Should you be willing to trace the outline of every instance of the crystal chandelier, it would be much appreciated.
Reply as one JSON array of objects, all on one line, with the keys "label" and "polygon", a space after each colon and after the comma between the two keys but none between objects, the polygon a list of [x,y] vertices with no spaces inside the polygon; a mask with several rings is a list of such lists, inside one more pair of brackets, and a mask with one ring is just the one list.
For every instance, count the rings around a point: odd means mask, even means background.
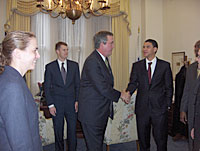
[{"label": "crystal chandelier", "polygon": [[100,16],[104,14],[105,14],[106,10],[109,9],[110,9],[110,5],[109,0],[37,0],[37,6],[40,10],[42,12],[48,14],[52,17],[55,18],[59,16],[61,16],[63,19],[67,17],[72,20],[73,25],[75,22],[75,20],[79,19],[82,14],[87,18],[88,18],[92,15],[96,16]]}]

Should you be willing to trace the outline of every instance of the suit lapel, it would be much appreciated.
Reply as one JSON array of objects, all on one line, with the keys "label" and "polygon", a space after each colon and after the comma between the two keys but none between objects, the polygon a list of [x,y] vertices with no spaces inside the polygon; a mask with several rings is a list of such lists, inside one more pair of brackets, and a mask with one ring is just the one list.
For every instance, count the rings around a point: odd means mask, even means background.
[{"label": "suit lapel", "polygon": [[146,59],[143,59],[142,64],[142,73],[144,73],[144,79],[147,86],[149,87],[148,73],[148,71],[146,67]]},{"label": "suit lapel", "polygon": [[159,75],[158,71],[160,70],[160,61],[157,57],[157,60],[154,72],[152,77],[151,84],[151,86],[154,82],[157,75],[158,73]]},{"label": "suit lapel", "polygon": [[112,79],[112,84],[114,80],[113,77],[112,71],[109,63],[109,66],[110,70],[108,69],[104,61],[98,52],[95,50],[94,53],[97,59],[100,63],[103,68],[111,79]]},{"label": "suit lapel", "polygon": [[67,66],[67,70],[66,81],[65,85],[69,82],[70,78],[70,74],[72,73],[72,69],[70,65],[71,65],[69,61],[67,60],[66,59]]},{"label": "suit lapel", "polygon": [[57,59],[55,62],[55,73],[58,73],[59,74],[58,78],[61,79],[58,81],[62,81],[61,82],[64,86],[64,83],[60,69]]}]

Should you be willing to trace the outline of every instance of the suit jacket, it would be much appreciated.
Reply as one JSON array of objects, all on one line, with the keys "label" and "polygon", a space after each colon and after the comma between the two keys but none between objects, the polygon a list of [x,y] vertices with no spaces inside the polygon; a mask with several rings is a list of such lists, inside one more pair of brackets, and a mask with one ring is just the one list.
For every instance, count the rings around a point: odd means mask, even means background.
[{"label": "suit jacket", "polygon": [[194,106],[195,107],[194,116],[194,120],[193,124],[194,130],[194,144],[193,151],[199,151],[200,147],[200,142],[199,144],[200,140],[200,132],[199,128],[200,122],[200,78],[198,78],[198,89],[196,99]]},{"label": "suit jacket", "polygon": [[[190,132],[193,127],[194,117],[194,113],[195,109],[194,108],[199,86],[199,82],[200,83],[197,78],[197,70],[198,64],[199,63],[195,62],[188,67],[186,75],[186,79],[184,89],[182,98],[181,103],[180,111],[182,112],[186,112],[187,114],[188,125],[189,133],[190,135]],[[192,149],[192,141],[190,136],[189,138],[189,145],[191,151]]]},{"label": "suit jacket", "polygon": [[5,66],[5,70],[0,76],[0,133],[0,150],[3,151],[41,151],[42,149],[39,133],[38,110],[32,95],[29,90],[23,78],[18,71],[13,68],[9,66]]},{"label": "suit jacket", "polygon": [[181,67],[180,71],[176,74],[175,81],[175,108],[177,108],[180,114],[180,107],[182,95],[183,95],[183,91],[185,83],[186,73],[186,69],[185,65]]},{"label": "suit jacket", "polygon": [[81,76],[80,90],[79,101],[79,108],[78,117],[80,121],[86,123],[96,125],[105,125],[109,116],[113,109],[112,107],[113,101],[118,102],[121,93],[113,88],[114,84],[114,81],[112,73],[111,68],[108,69],[104,61],[98,52],[95,50],[89,55],[84,64]]},{"label": "suit jacket", "polygon": [[66,83],[64,84],[58,62],[57,60],[54,61],[46,65],[45,76],[44,84],[44,88],[46,100],[48,105],[50,105],[54,104],[56,108],[63,108],[63,107],[67,108],[68,111],[72,113],[74,112],[75,114],[75,109],[74,107],[75,101],[78,101],[79,90],[80,84],[80,74],[79,70],[78,63],[77,63],[73,61],[67,60],[67,70]]},{"label": "suit jacket", "polygon": [[144,59],[135,63],[133,63],[130,77],[130,81],[127,88],[127,91],[130,91],[131,95],[137,88],[136,104],[136,108],[135,110],[136,114],[144,114],[144,111],[151,111],[152,113],[159,114],[166,112],[168,107],[170,107],[172,102],[173,88],[172,72],[171,71],[170,65],[168,62],[161,60],[157,58],[157,61],[154,73],[151,82],[151,84],[149,84],[148,79],[148,72],[146,68],[146,60]]}]

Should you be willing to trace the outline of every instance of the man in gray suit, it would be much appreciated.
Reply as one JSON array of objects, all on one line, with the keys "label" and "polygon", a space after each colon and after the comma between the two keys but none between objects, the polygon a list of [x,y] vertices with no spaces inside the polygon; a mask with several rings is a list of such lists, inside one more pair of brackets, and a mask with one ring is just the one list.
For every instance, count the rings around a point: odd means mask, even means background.
[{"label": "man in gray suit", "polygon": [[[198,72],[200,71],[200,66],[198,63],[198,61],[193,62],[188,68],[186,75],[186,80],[184,88],[184,90],[181,102],[180,114],[180,118],[181,122],[185,123],[188,122],[188,134],[190,134],[192,129],[194,124],[194,112],[195,102],[197,97],[198,91],[198,80],[199,76]],[[194,49],[196,57],[199,57],[198,53],[200,48],[200,40],[198,41],[197,41],[194,47]],[[192,151],[193,145],[193,140],[192,140],[190,135],[189,136],[189,150]]]},{"label": "man in gray suit", "polygon": [[109,115],[113,119],[113,102],[118,102],[120,95],[127,103],[129,98],[124,97],[125,92],[121,93],[117,90],[113,88],[114,82],[112,71],[108,61],[108,57],[112,54],[112,50],[114,46],[113,35],[111,32],[105,31],[99,31],[94,37],[95,50],[90,54],[86,60],[82,71],[80,87],[79,104],[79,108],[78,117],[81,123],[86,141],[88,151],[103,151],[103,143],[104,135]]}]

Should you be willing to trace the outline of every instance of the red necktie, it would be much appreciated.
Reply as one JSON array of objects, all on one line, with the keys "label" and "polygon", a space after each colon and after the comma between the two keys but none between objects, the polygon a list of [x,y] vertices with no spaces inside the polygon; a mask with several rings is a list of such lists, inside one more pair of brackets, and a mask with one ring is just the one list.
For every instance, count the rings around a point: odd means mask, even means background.
[{"label": "red necktie", "polygon": [[148,65],[148,76],[149,84],[151,84],[151,66],[152,62],[149,62]]}]

